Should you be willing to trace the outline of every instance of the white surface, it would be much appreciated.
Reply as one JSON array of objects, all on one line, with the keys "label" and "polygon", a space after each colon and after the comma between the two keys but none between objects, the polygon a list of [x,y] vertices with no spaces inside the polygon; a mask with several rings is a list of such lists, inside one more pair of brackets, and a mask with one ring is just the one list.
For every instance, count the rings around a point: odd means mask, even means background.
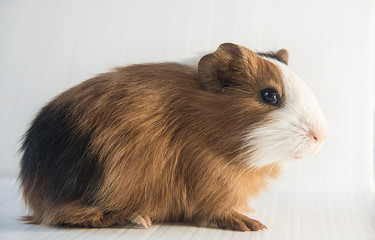
[{"label": "white surface", "polygon": [[[290,67],[311,86],[321,104],[330,128],[327,141],[321,152],[312,157],[291,163],[281,179],[275,182],[270,192],[260,198],[266,203],[257,207],[257,213],[270,230],[263,233],[237,233],[207,229],[188,228],[181,226],[154,228],[150,231],[138,230],[60,230],[23,225],[15,220],[22,210],[17,202],[11,201],[1,206],[0,215],[1,221],[0,236],[28,238],[66,238],[73,236],[99,238],[139,238],[143,239],[164,237],[182,231],[178,238],[205,238],[209,236],[226,238],[302,239],[370,239],[374,232],[374,211],[370,206],[374,182],[373,131],[375,43],[374,1],[325,0],[307,1],[292,0],[282,1],[275,0],[257,1],[240,0],[224,1],[186,0],[182,1],[164,0],[160,1],[72,0],[57,1],[45,0],[0,0],[0,176],[13,177],[17,176],[19,157],[16,153],[19,141],[28,124],[39,108],[58,93],[86,79],[115,66],[141,62],[185,59],[213,50],[222,42],[235,42],[256,50],[274,50],[287,47],[290,54]],[[1,191],[5,198],[15,186],[8,187],[1,183]]]},{"label": "white surface", "polygon": [[269,229],[257,232],[236,232],[227,230],[190,226],[179,224],[173,224],[153,225],[151,229],[123,227],[107,229],[69,229],[27,225],[17,219],[25,213],[22,209],[19,196],[14,189],[16,185],[12,179],[1,179],[0,183],[1,189],[9,194],[0,196],[0,239],[4,240],[55,239],[116,239],[137,240],[166,239],[193,240],[218,239],[222,240],[237,239],[245,239],[312,240],[324,239],[335,240],[360,240],[375,239],[375,210],[371,196],[342,193],[326,193],[274,192],[265,194],[254,202],[256,212],[249,216],[262,221]]}]

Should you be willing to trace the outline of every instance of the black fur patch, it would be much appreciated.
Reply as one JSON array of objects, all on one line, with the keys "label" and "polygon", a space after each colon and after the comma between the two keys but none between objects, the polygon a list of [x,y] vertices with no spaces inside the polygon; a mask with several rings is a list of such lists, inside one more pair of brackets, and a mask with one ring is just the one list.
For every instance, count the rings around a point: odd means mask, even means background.
[{"label": "black fur patch", "polygon": [[79,131],[69,116],[69,105],[59,107],[54,109],[47,105],[39,113],[32,123],[30,128],[25,135],[22,147],[23,155],[21,161],[21,166],[20,177],[24,188],[33,186],[33,194],[41,194],[40,197],[47,198],[55,204],[59,204],[75,200],[79,200],[83,203],[91,204],[94,200],[95,193],[99,188],[103,178],[103,166],[99,165],[98,156],[89,149],[89,146],[94,129],[89,129],[86,131]]},{"label": "black fur patch", "polygon": [[273,52],[271,51],[269,52],[257,52],[258,55],[261,56],[274,59],[282,63],[287,64],[286,62],[285,62]]}]

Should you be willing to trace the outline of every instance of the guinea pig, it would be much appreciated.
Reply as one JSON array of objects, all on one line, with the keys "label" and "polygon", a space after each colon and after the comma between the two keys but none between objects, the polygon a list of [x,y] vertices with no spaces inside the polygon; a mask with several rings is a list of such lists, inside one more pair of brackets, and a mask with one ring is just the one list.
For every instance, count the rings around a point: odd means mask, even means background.
[{"label": "guinea pig", "polygon": [[224,43],[213,53],[203,56],[196,67],[174,63],[137,64],[118,68],[88,80],[62,93],[40,110],[25,134],[21,148],[20,180],[24,199],[30,210],[30,216],[24,218],[30,223],[57,226],[88,227],[105,227],[130,224],[151,227],[152,222],[179,222],[244,231],[254,231],[266,228],[261,222],[247,217],[248,200],[267,187],[268,180],[277,177],[284,162],[301,158],[316,152],[324,140],[327,132],[326,122],[316,99],[305,83],[288,67],[288,52],[284,49],[275,52],[257,53],[239,45]]}]

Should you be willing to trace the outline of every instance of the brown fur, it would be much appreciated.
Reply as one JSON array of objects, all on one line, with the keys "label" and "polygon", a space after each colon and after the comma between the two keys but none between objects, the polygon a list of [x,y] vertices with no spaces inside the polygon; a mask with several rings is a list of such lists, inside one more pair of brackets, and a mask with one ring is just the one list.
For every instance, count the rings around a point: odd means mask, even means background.
[{"label": "brown fur", "polygon": [[280,74],[276,66],[242,46],[223,44],[216,52],[202,58],[198,70],[190,67],[173,63],[135,65],[116,69],[112,72],[99,75],[63,93],[50,103],[55,109],[68,102],[72,103],[68,118],[78,125],[80,131],[96,128],[89,148],[98,155],[104,170],[104,183],[99,186],[95,197],[90,205],[76,201],[57,206],[42,199],[30,188],[24,189],[24,195],[32,210],[34,222],[49,225],[64,224],[87,227],[104,227],[116,224],[127,224],[134,216],[149,216],[155,222],[177,221],[194,222],[202,224],[216,224],[222,227],[240,230],[259,230],[265,226],[238,213],[246,208],[249,197],[255,196],[267,186],[267,179],[276,177],[280,170],[277,164],[270,165],[260,169],[249,168],[246,163],[252,159],[242,153],[247,149],[241,149],[245,132],[260,123],[266,114],[276,108],[259,102],[258,91],[264,87],[271,86],[278,90],[283,101],[284,92]]}]

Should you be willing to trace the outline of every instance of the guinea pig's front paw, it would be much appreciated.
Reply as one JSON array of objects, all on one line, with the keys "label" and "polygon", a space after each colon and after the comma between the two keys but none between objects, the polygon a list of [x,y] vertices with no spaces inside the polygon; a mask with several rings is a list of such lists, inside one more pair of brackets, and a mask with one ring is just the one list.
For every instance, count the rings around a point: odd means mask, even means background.
[{"label": "guinea pig's front paw", "polygon": [[217,218],[216,221],[215,221],[219,228],[229,229],[233,230],[244,231],[254,231],[263,230],[265,227],[267,230],[267,227],[257,220],[251,219],[237,212],[235,212],[227,216],[221,218]]},{"label": "guinea pig's front paw", "polygon": [[147,229],[151,228],[152,222],[149,216],[145,216],[138,215],[134,216],[134,217],[130,219],[132,223],[140,225],[146,228]]}]

